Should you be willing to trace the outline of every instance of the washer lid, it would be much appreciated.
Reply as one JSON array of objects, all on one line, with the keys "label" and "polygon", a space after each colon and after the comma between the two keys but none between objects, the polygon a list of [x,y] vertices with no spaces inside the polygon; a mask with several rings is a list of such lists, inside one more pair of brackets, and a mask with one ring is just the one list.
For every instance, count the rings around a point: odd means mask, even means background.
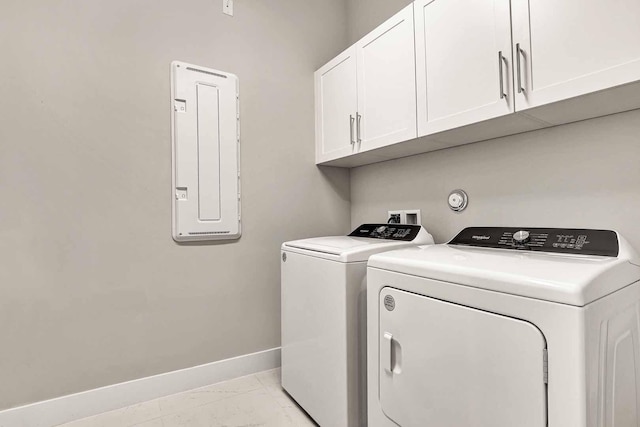
[{"label": "washer lid", "polygon": [[[416,245],[433,244],[433,238],[422,226],[386,225],[371,225],[367,228],[384,226],[393,229],[406,227],[419,228],[410,241],[406,237],[394,238],[392,233],[386,236],[367,237],[337,236],[320,237],[287,242],[282,245],[282,250],[296,252],[342,262],[361,262],[366,261],[373,254]],[[361,229],[364,225],[357,228],[352,234]]]},{"label": "washer lid", "polygon": [[582,306],[640,280],[640,262],[636,253],[618,233],[619,249],[617,256],[601,256],[502,249],[447,244],[405,249],[372,256],[367,266],[381,269],[494,291],[578,306]]},{"label": "washer lid", "polygon": [[381,243],[380,241],[366,238],[357,238],[345,236],[329,236],[327,237],[320,237],[287,242],[284,245],[288,247],[322,252],[335,255],[339,255],[347,251],[377,243]]}]

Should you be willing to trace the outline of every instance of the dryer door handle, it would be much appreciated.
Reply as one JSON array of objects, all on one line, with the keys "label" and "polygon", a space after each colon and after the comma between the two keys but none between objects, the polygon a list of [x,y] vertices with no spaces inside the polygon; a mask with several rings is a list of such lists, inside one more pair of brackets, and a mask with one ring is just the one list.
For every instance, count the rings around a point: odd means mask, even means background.
[{"label": "dryer door handle", "polygon": [[390,332],[385,332],[381,343],[380,356],[380,361],[381,365],[385,371],[389,374],[393,374],[393,362],[392,358],[393,344],[393,336]]}]

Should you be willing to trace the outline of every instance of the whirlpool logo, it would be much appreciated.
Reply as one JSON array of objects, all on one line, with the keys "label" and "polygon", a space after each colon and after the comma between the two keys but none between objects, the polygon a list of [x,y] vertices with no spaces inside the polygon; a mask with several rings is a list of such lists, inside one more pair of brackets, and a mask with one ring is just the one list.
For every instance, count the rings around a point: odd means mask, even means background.
[{"label": "whirlpool logo", "polygon": [[481,236],[477,235],[473,235],[475,236],[472,236],[472,239],[480,241],[485,240],[489,240],[490,238],[490,236],[486,236],[482,235]]}]

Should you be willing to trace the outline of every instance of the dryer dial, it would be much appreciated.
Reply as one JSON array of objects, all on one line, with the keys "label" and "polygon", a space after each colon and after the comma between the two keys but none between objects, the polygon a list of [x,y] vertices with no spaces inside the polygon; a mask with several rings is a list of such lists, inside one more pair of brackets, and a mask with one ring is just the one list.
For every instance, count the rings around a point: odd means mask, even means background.
[{"label": "dryer dial", "polygon": [[530,240],[530,233],[525,230],[521,230],[514,233],[513,238],[514,243],[521,245],[523,245],[529,242]]}]

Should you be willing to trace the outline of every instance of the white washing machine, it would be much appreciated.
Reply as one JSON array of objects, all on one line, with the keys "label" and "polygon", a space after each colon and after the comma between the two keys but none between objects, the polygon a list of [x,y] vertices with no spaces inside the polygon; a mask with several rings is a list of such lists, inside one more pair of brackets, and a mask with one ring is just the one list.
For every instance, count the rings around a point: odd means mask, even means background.
[{"label": "white washing machine", "polygon": [[282,386],[319,425],[326,427],[359,426],[366,423],[366,352],[365,337],[366,325],[366,264],[369,256],[376,253],[421,244],[433,244],[431,234],[419,225],[381,224],[364,224],[347,236],[323,237],[287,242],[282,245],[281,289],[282,305]]},{"label": "white washing machine", "polygon": [[447,244],[394,251],[372,256],[369,261],[367,277],[368,323],[368,419],[370,427],[394,426],[415,427],[634,427],[640,426],[640,260],[637,254],[618,233],[604,230],[517,228],[467,228]]}]

